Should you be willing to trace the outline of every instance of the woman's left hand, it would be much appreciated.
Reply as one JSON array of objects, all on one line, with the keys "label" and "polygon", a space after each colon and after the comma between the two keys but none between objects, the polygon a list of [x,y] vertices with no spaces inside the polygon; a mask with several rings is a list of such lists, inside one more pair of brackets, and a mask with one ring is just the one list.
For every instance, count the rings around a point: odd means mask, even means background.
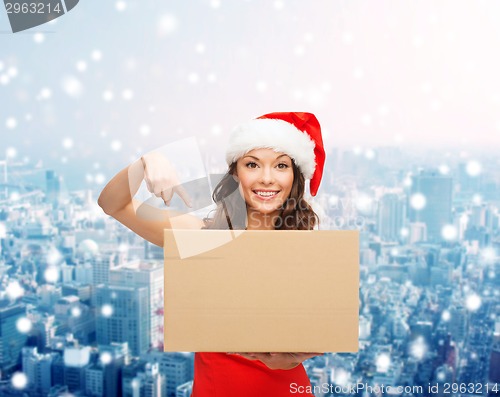
[{"label": "woman's left hand", "polygon": [[294,368],[300,364],[304,361],[315,356],[319,355],[323,355],[325,353],[283,353],[279,352],[275,353],[261,353],[250,352],[246,353],[232,353],[237,354],[251,360],[259,360],[265,364],[269,368],[274,370],[278,369],[287,370]]}]

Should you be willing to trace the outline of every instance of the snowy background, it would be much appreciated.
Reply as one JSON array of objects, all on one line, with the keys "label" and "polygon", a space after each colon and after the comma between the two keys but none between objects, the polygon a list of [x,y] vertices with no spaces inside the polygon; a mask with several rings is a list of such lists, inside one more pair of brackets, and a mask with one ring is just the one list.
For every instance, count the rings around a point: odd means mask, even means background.
[{"label": "snowy background", "polygon": [[292,110],[314,112],[322,124],[326,148],[345,147],[411,146],[495,150],[500,142],[500,23],[500,1],[381,1],[325,0],[306,1],[294,0],[92,1],[82,0],[76,8],[51,23],[15,34],[11,34],[6,13],[0,11],[0,156],[42,164],[64,176],[68,188],[101,186],[119,170],[143,153],[180,138],[196,135],[210,164],[223,166],[223,154],[229,131],[239,123],[268,112]]}]

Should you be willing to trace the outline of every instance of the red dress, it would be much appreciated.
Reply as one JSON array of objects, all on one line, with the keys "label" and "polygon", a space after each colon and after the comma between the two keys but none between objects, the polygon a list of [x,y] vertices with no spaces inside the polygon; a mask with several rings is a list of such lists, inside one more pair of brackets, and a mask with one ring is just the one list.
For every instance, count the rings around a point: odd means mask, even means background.
[{"label": "red dress", "polygon": [[302,364],[290,370],[272,370],[259,360],[250,360],[238,355],[222,353],[195,353],[194,368],[194,382],[191,397],[289,397],[293,396],[308,397],[315,397],[310,393],[311,387],[310,381]]}]

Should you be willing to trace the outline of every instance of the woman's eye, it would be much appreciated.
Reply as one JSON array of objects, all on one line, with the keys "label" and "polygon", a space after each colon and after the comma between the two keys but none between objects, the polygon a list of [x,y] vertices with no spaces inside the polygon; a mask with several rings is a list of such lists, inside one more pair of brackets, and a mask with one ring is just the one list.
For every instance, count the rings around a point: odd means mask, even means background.
[{"label": "woman's eye", "polygon": [[[246,167],[249,168],[256,168],[257,166],[258,165],[254,162],[248,162],[247,164],[246,162]],[[276,166],[281,169],[285,169],[289,167],[288,164],[284,163],[281,163]]]}]

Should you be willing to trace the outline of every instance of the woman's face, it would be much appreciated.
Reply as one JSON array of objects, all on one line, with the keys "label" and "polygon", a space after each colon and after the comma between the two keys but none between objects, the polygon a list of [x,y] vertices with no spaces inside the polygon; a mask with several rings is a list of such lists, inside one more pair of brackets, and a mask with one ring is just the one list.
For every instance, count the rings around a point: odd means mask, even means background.
[{"label": "woman's face", "polygon": [[238,160],[236,167],[236,175],[239,180],[239,189],[242,196],[249,207],[263,214],[270,214],[279,209],[289,196],[291,191],[294,177],[293,175],[292,160],[288,155],[266,148],[252,150]]}]

